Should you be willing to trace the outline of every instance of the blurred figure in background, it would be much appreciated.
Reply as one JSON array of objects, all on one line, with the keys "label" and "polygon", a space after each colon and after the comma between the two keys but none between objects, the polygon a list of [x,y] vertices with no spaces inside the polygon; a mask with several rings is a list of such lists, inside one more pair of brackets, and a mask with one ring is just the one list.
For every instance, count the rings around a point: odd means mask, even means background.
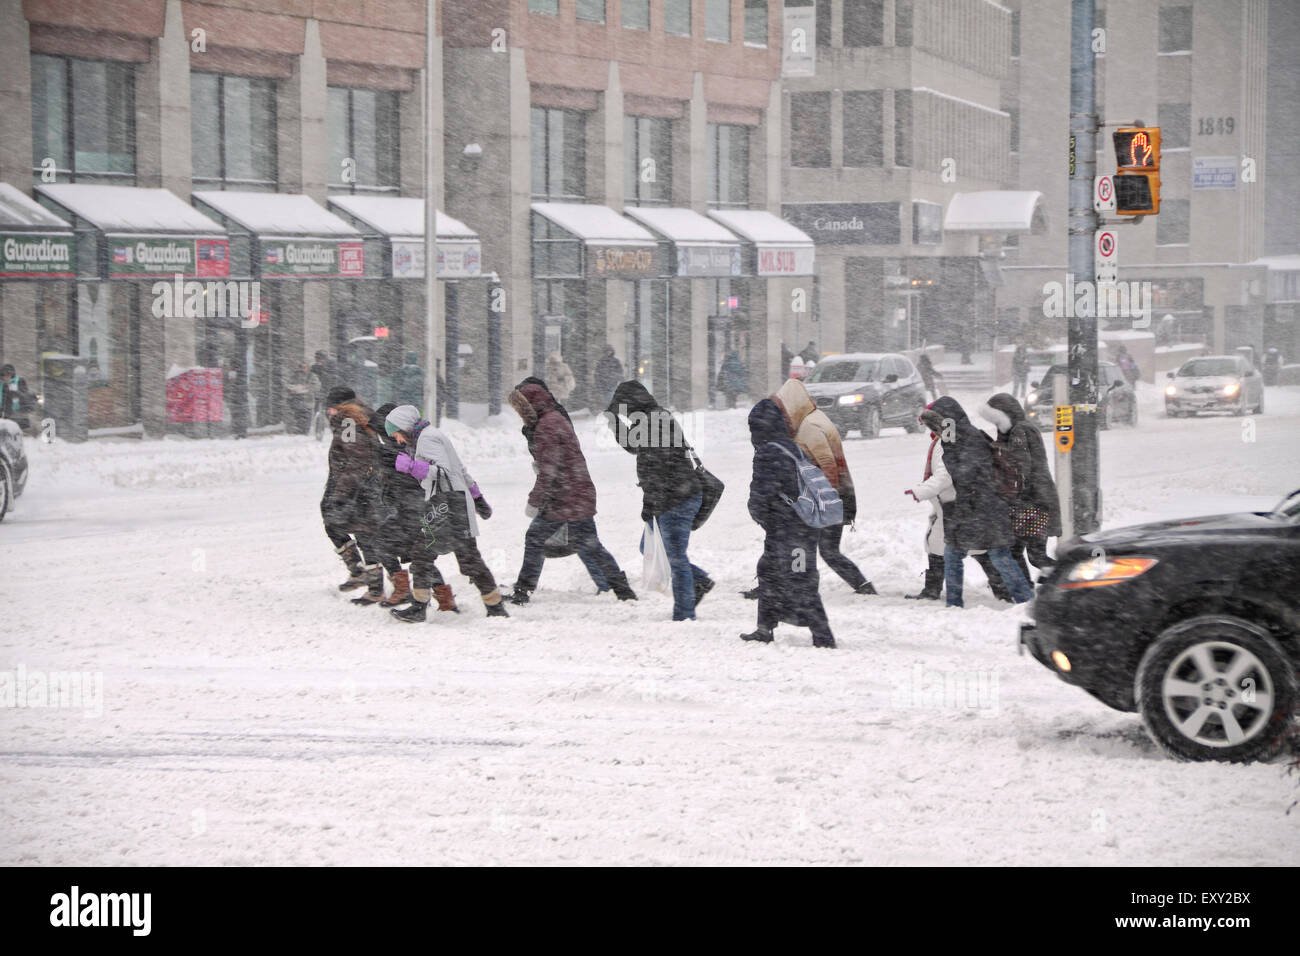
[{"label": "blurred figure in background", "polygon": [[566,401],[574,391],[576,383],[572,370],[563,359],[561,353],[557,351],[550,354],[547,359],[545,377],[549,390],[560,403]]},{"label": "blurred figure in background", "polygon": [[595,367],[593,383],[596,391],[595,401],[605,405],[609,404],[618,385],[623,379],[623,367],[616,355],[614,347],[606,344],[603,355]]},{"label": "blurred figure in background", "polygon": [[737,350],[731,349],[727,353],[720,367],[717,380],[717,389],[724,394],[725,407],[729,409],[734,408],[737,396],[747,390],[747,373]]}]

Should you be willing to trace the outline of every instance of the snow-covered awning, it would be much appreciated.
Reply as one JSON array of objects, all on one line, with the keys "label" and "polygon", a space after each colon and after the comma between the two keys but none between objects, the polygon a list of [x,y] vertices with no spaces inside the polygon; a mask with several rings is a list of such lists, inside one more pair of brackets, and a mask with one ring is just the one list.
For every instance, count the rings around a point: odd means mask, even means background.
[{"label": "snow-covered awning", "polygon": [[75,240],[71,224],[54,214],[9,183],[0,183],[0,278],[64,279],[76,276]]},{"label": "snow-covered awning", "polygon": [[[391,242],[391,271],[395,278],[424,278],[424,200],[419,198],[360,195],[338,195],[329,197],[329,203],[347,216]],[[481,244],[479,237],[470,227],[440,210],[436,210],[437,275],[441,278],[466,278],[480,276],[482,269]]]},{"label": "snow-covered awning", "polygon": [[946,232],[1014,233],[1041,233],[1047,228],[1042,204],[1043,194],[1037,191],[988,190],[954,194],[947,209],[943,227]]},{"label": "snow-covered awning", "polygon": [[762,210],[727,210],[709,210],[709,215],[754,246],[754,275],[765,277],[813,275],[814,271],[814,242],[806,233],[777,216]]},{"label": "snow-covered awning", "polygon": [[690,209],[659,207],[628,207],[625,212],[674,245],[676,254],[676,275],[694,277],[725,277],[742,275],[741,240],[717,222]]},{"label": "snow-covered awning", "polygon": [[564,232],[581,241],[583,249],[584,276],[591,278],[651,278],[658,274],[656,259],[657,239],[641,225],[603,205],[572,203],[540,202],[531,204],[532,211]]},{"label": "snow-covered awning", "polygon": [[107,279],[144,279],[181,275],[187,278],[228,278],[230,274],[229,242],[224,227],[165,189],[110,185],[57,183],[36,185],[37,194],[90,227],[76,226],[94,234],[90,240],[79,242],[78,256],[83,266],[77,272]]},{"label": "snow-covered awning", "polygon": [[199,205],[210,209],[237,232],[247,233],[258,244],[252,267],[259,276],[270,278],[364,278],[364,246],[361,232],[305,195],[293,194],[234,191],[195,191],[192,198]]}]

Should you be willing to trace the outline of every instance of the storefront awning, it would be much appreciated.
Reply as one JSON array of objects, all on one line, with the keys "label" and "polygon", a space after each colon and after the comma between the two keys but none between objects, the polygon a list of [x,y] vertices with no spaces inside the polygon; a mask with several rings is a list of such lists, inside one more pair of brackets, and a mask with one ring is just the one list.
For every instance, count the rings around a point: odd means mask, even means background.
[{"label": "storefront awning", "polygon": [[[390,243],[391,275],[396,278],[424,278],[424,200],[419,198],[358,195],[330,196],[330,204],[368,229],[372,230]],[[478,277],[482,271],[481,242],[477,234],[464,223],[438,210],[436,217],[437,277],[446,279]]]},{"label": "storefront awning", "polygon": [[675,275],[687,277],[729,277],[742,275],[741,241],[719,223],[689,209],[657,207],[628,207],[625,211],[628,216],[640,222],[675,246]]},{"label": "storefront awning", "polygon": [[46,209],[10,184],[0,182],[0,278],[75,279],[75,240],[71,224]]},{"label": "storefront awning", "polygon": [[590,204],[541,202],[532,204],[532,211],[580,241],[583,246],[584,277],[593,278],[653,278],[659,274],[656,261],[657,239],[643,227],[606,206]]},{"label": "storefront awning", "polygon": [[753,274],[762,277],[795,276],[813,275],[814,271],[814,242],[806,233],[777,216],[762,210],[728,210],[709,210],[710,216],[754,246]]},{"label": "storefront awning", "polygon": [[1042,193],[1037,191],[1009,191],[989,190],[954,194],[947,209],[943,229],[948,232],[1015,233],[1041,233],[1047,228],[1042,203]]},{"label": "storefront awning", "polygon": [[85,223],[95,234],[95,241],[84,245],[89,254],[79,248],[80,274],[90,274],[109,279],[137,279],[181,275],[186,277],[223,278],[229,275],[229,244],[224,228],[165,189],[109,185],[56,183],[36,185],[36,193]]},{"label": "storefront awning", "polygon": [[196,191],[192,197],[200,206],[209,208],[235,232],[247,233],[255,242],[252,260],[255,273],[263,278],[360,278],[364,276],[364,248],[359,231],[305,195],[295,194],[229,191]]}]

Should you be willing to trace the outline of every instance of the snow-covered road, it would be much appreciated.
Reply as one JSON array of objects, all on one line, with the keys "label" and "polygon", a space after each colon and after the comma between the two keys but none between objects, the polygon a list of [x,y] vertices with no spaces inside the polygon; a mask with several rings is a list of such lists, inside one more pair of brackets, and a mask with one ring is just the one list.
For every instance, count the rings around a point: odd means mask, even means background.
[{"label": "snow-covered road", "polygon": [[[326,447],[297,436],[231,441],[98,441],[79,446],[27,443],[33,471],[27,494],[0,527],[0,672],[102,674],[100,706],[0,708],[0,864],[860,863],[959,864],[1295,864],[1300,861],[1300,822],[1284,813],[1298,793],[1283,765],[1176,764],[1154,749],[1136,716],[1112,711],[1015,652],[1016,610],[993,603],[972,563],[964,612],[901,598],[920,584],[926,509],[901,493],[918,479],[927,438],[898,431],[845,444],[859,490],[861,517],[844,545],[882,593],[861,598],[824,570],[822,590],[841,650],[813,651],[807,632],[782,626],[775,646],[743,645],[736,636],[753,625],[754,605],[737,594],[751,583],[761,539],[743,507],[750,459],[743,410],[689,418],[705,462],[729,484],[717,514],[693,540],[692,557],[720,582],[693,623],[671,624],[669,598],[651,593],[629,607],[595,591],[577,559],[549,562],[532,605],[490,622],[451,560],[442,563],[465,611],[412,627],[350,604],[335,588],[343,570],[321,530],[318,507]],[[1267,506],[1300,483],[1300,391],[1269,389],[1267,414],[1256,419],[1164,420],[1153,388],[1145,391],[1142,424],[1102,434],[1105,527],[1158,517]],[[518,571],[531,471],[516,422],[504,419],[473,432],[454,425],[460,452],[496,510],[479,542],[502,585]],[[577,421],[600,495],[599,527],[606,544],[638,584],[639,501],[632,457],[613,447],[594,420]]]}]

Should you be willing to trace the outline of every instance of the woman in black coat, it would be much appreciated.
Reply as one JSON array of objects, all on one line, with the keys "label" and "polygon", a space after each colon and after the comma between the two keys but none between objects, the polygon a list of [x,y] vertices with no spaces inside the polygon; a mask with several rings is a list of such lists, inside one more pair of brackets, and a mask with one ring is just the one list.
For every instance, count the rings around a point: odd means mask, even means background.
[{"label": "woman in black coat", "polygon": [[[1027,580],[1030,574],[1025,558],[1026,549],[1034,567],[1045,572],[1055,565],[1046,552],[1047,537],[1061,535],[1062,527],[1059,500],[1049,466],[1043,439],[1037,427],[1028,421],[1021,405],[1011,394],[999,393],[991,398],[979,411],[979,416],[995,425],[998,432],[995,442],[1006,448],[1020,478],[1020,489],[1008,503],[1013,523],[1014,544],[1011,550]],[[1033,533],[1018,532],[1014,526],[1017,514],[1024,516],[1025,527]],[[1032,525],[1029,519],[1038,517],[1037,527]]]},{"label": "woman in black coat", "polygon": [[952,480],[956,496],[951,505],[951,515],[945,510],[945,585],[947,606],[963,606],[963,560],[969,551],[987,551],[991,561],[1017,604],[1033,599],[1033,591],[1011,555],[1010,549],[1015,543],[1006,502],[997,493],[991,441],[985,433],[974,425],[955,399],[944,395],[928,407],[940,417],[939,437],[943,445],[943,462]]},{"label": "woman in black coat", "polygon": [[814,646],[832,648],[836,646],[819,592],[819,577],[816,562],[820,531],[803,523],[789,502],[799,496],[798,477],[795,463],[787,453],[798,454],[781,409],[771,398],[756,403],[748,419],[754,451],[753,469],[748,506],[751,517],[765,531],[764,552],[758,563],[759,590],[757,630],[740,636],[745,640],[771,642],[776,624],[783,622],[812,629]]}]

